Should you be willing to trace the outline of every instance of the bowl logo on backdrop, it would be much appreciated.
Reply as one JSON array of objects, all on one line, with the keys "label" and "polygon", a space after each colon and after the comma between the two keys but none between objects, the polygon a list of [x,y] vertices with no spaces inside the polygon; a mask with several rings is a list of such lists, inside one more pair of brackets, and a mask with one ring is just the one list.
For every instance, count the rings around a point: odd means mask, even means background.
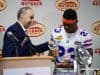
[{"label": "bowl logo on backdrop", "polygon": [[0,11],[3,11],[7,6],[7,2],[4,0],[0,0]]},{"label": "bowl logo on backdrop", "polygon": [[100,35],[100,21],[97,21],[93,23],[92,26],[92,32],[96,34]]},{"label": "bowl logo on backdrop", "polygon": [[36,37],[41,35],[44,34],[45,30],[44,24],[43,26],[41,23],[35,23],[37,24],[33,24],[27,29],[26,33],[27,31],[28,36],[32,37]]},{"label": "bowl logo on backdrop", "polygon": [[56,3],[57,10],[58,9],[61,11],[63,11],[70,8],[72,9],[76,9],[75,10],[79,8],[80,4],[80,1],[78,0],[57,0]]}]

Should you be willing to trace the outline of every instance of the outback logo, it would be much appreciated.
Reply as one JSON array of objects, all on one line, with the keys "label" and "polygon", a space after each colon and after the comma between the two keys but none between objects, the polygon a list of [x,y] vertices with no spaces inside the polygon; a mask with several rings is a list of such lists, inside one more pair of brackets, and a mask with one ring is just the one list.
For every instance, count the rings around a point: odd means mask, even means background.
[{"label": "outback logo", "polygon": [[100,21],[97,21],[93,23],[92,28],[92,32],[96,34],[100,35]]},{"label": "outback logo", "polygon": [[4,26],[0,25],[0,32],[6,31],[5,30]]},{"label": "outback logo", "polygon": [[34,6],[38,6],[42,5],[42,1],[40,0],[21,0],[21,5],[25,5],[25,6],[29,5]]},{"label": "outback logo", "polygon": [[0,11],[3,11],[7,6],[7,2],[4,0],[0,0]]},{"label": "outback logo", "polygon": [[75,10],[79,8],[80,2],[79,0],[57,0],[56,3],[56,8],[62,11],[63,11],[70,8],[72,9],[76,9]]},{"label": "outback logo", "polygon": [[43,25],[39,23],[35,24],[34,24],[29,27],[26,31],[28,35],[28,36],[32,37],[36,37],[41,35],[45,32],[45,28],[44,25]]}]

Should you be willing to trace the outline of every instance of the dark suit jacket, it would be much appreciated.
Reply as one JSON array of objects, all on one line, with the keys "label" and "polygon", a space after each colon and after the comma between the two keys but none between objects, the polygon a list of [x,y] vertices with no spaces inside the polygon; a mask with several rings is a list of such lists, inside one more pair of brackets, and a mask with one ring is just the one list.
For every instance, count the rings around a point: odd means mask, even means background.
[{"label": "dark suit jacket", "polygon": [[[4,57],[8,57],[23,56],[29,56],[37,54],[35,53],[40,53],[50,49],[48,47],[48,42],[41,44],[37,46],[33,45],[32,44],[29,38],[25,33],[21,26],[20,26],[18,22],[16,22],[16,23],[10,26],[6,31],[4,36],[4,40],[2,41],[4,41],[3,46],[2,56]],[[21,44],[25,38],[26,36],[27,38],[27,39],[23,45],[21,45]],[[14,35],[9,35],[9,33],[10,32]]]}]

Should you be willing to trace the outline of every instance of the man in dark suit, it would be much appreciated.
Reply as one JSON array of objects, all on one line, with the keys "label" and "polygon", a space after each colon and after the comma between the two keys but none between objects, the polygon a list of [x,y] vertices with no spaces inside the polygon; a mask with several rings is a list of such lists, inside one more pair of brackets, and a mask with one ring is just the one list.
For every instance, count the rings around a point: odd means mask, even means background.
[{"label": "man in dark suit", "polygon": [[46,42],[37,46],[33,45],[32,44],[29,38],[25,32],[25,29],[30,26],[33,21],[34,23],[34,14],[31,8],[29,7],[23,7],[18,11],[17,16],[18,21],[14,24],[9,27],[6,31],[4,36],[4,40],[2,41],[4,41],[2,55],[4,57],[8,57],[23,56],[27,56],[36,55],[37,53],[41,53],[47,50],[49,50],[48,46],[48,42]]}]

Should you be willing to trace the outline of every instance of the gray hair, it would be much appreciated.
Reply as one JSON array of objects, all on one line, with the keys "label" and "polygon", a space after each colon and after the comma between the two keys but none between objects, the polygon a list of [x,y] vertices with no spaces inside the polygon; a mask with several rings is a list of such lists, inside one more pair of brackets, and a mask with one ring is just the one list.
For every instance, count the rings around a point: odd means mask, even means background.
[{"label": "gray hair", "polygon": [[24,7],[20,8],[17,14],[17,19],[19,20],[21,14],[26,12],[28,10],[32,8],[30,7]]}]

